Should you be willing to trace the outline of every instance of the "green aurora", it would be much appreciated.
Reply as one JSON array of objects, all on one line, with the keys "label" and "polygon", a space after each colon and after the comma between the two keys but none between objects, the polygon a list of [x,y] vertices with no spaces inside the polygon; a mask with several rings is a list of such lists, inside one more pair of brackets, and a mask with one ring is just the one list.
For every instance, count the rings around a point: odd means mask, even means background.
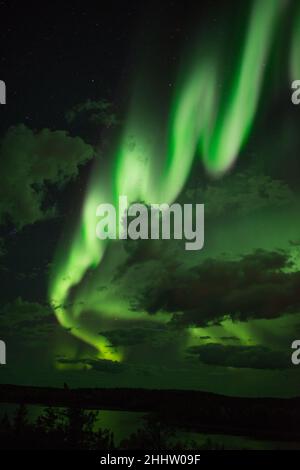
[{"label": "green aurora", "polygon": [[[68,240],[63,242],[58,250],[50,280],[49,298],[59,322],[75,336],[97,349],[97,357],[114,361],[124,361],[129,353],[125,347],[113,347],[108,335],[99,333],[130,325],[142,325],[143,329],[170,328],[172,314],[164,308],[152,315],[132,303],[132,298],[138,296],[150,278],[155,279],[164,261],[172,271],[172,260],[184,255],[178,254],[182,247],[170,245],[165,256],[160,242],[151,242],[151,247],[139,244],[147,257],[152,258],[145,269],[137,274],[130,270],[120,280],[116,274],[133,249],[122,241],[101,241],[95,237],[96,208],[100,203],[117,201],[120,195],[127,195],[129,202],[142,201],[149,204],[175,201],[186,196],[185,188],[198,159],[202,161],[209,181],[218,182],[231,177],[232,168],[237,158],[242,158],[243,151],[255,129],[256,119],[262,107],[265,95],[267,72],[272,65],[275,41],[279,33],[278,20],[289,12],[290,4],[279,0],[255,0],[251,5],[243,32],[242,47],[236,47],[230,77],[221,79],[225,75],[222,49],[213,36],[192,50],[182,70],[178,71],[177,85],[170,101],[168,116],[163,129],[144,103],[139,99],[145,88],[152,85],[147,83],[133,87],[132,98],[118,146],[111,163],[104,168],[99,161],[95,164],[76,229]],[[185,253],[184,267],[188,269],[213,256],[223,257],[222,253],[230,252],[231,259],[238,260],[240,253],[258,249],[275,249],[279,246],[289,251],[295,262],[290,271],[297,269],[298,248],[290,249],[289,240],[298,238],[300,223],[287,230],[287,217],[297,217],[297,203],[270,211],[263,207],[255,213],[239,214],[237,218],[220,219],[213,231],[208,224],[206,234],[207,248],[193,259]],[[257,319],[252,322],[234,321],[225,315],[222,322],[214,325],[186,325],[179,339],[179,353],[198,344],[199,337],[204,338],[204,344],[213,342],[228,344],[226,338],[234,336],[243,344],[256,345],[268,337],[268,319]],[[293,77],[299,69],[298,47],[300,14],[298,14],[290,41],[290,69]],[[286,317],[273,320],[272,328],[275,333],[296,320]],[[204,202],[209,211],[211,199],[199,200],[197,193],[192,202]],[[58,345],[58,352],[72,354],[66,345]],[[235,234],[236,248],[232,248],[232,235]],[[279,228],[274,234],[274,225]],[[142,77],[148,76],[143,70]]]}]

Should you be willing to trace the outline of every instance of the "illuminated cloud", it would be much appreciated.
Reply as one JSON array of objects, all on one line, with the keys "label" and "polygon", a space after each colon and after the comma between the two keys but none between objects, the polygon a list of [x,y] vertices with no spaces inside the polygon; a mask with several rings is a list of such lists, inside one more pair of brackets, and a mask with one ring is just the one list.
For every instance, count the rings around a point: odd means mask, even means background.
[{"label": "illuminated cloud", "polygon": [[92,158],[94,152],[92,147],[88,145],[79,137],[71,137],[64,131],[53,131],[46,129],[39,131],[34,131],[21,124],[8,130],[0,143],[0,173],[6,177],[2,179],[0,191],[0,222],[11,221],[19,229],[28,224],[32,224],[55,214],[55,206],[46,206],[47,185],[52,184],[62,187],[67,182],[78,175],[78,168]]}]

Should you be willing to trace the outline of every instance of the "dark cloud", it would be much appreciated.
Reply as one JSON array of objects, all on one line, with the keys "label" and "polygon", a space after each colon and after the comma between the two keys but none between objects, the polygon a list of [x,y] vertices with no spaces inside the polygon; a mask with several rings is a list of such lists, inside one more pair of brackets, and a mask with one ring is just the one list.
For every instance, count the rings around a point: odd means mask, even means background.
[{"label": "dark cloud", "polygon": [[291,352],[287,349],[286,351],[272,350],[262,346],[226,346],[219,344],[212,343],[210,344],[192,347],[187,350],[189,354],[197,356],[201,362],[208,365],[217,366],[241,368],[266,369],[270,369],[274,370],[279,369],[286,369],[292,366],[291,361]]},{"label": "dark cloud", "polygon": [[83,359],[71,359],[63,357],[59,357],[56,359],[58,363],[66,365],[71,365],[90,366],[94,371],[104,373],[109,373],[114,374],[123,372],[126,366],[122,363],[101,359],[81,358]]},{"label": "dark cloud", "polygon": [[54,333],[58,328],[58,324],[49,305],[42,305],[36,302],[31,302],[25,301],[18,297],[16,300],[3,306],[0,311],[0,327],[1,335],[6,338],[11,338],[15,341],[20,341],[27,344],[39,343],[46,344],[49,339],[50,335]]},{"label": "dark cloud", "polygon": [[261,209],[275,207],[283,207],[287,206],[292,202],[294,197],[293,193],[289,187],[285,182],[271,178],[271,177],[254,169],[249,169],[247,171],[231,174],[221,180],[218,180],[207,185],[206,189],[196,188],[187,190],[186,194],[187,198],[200,200],[205,202],[205,207],[206,215],[209,215],[218,217],[224,214],[248,214]]},{"label": "dark cloud", "polygon": [[161,343],[165,338],[165,340],[169,339],[170,332],[166,328],[160,327],[145,328],[137,327],[132,327],[130,328],[122,328],[109,331],[104,331],[99,333],[107,338],[115,347],[122,346],[134,346],[140,344],[149,342],[154,343]]},{"label": "dark cloud", "polygon": [[3,238],[0,238],[0,258],[6,254],[6,252],[5,243]]},{"label": "dark cloud", "polygon": [[89,122],[99,125],[103,125],[108,128],[114,126],[119,123],[116,114],[114,113],[112,104],[106,100],[95,101],[88,99],[86,102],[80,103],[76,105],[66,112],[65,116],[68,123],[70,124],[84,116],[84,119],[88,119]]},{"label": "dark cloud", "polygon": [[93,148],[78,137],[71,137],[64,131],[53,131],[46,129],[36,132],[21,124],[8,130],[0,143],[0,171],[2,178],[0,193],[0,222],[4,222],[7,218],[14,223],[17,228],[21,228],[26,225],[48,217],[55,213],[55,207],[44,207],[47,183],[54,184],[61,186],[71,179],[76,177],[78,173],[78,167],[83,164],[93,156]]},{"label": "dark cloud", "polygon": [[114,282],[118,281],[127,274],[129,269],[144,269],[147,271],[152,268],[149,264],[157,263],[160,267],[161,275],[164,268],[170,269],[176,271],[182,262],[174,252],[175,244],[171,239],[167,245],[165,240],[132,240],[128,239],[123,241],[122,242],[122,246],[126,255],[126,260],[119,265],[115,272],[113,280]]},{"label": "dark cloud", "polygon": [[300,272],[291,272],[292,265],[288,255],[282,251],[271,251],[258,250],[253,253],[242,256],[239,260],[221,260],[211,259],[204,261],[201,265],[180,273],[172,273],[164,283],[144,291],[143,295],[139,298],[138,307],[153,315],[159,311],[171,312],[172,318],[172,323],[183,326],[190,325],[206,326],[210,324],[217,324],[226,317],[230,317],[232,320],[245,321],[252,319],[270,319],[278,317],[286,313],[294,313],[300,311]]},{"label": "dark cloud", "polygon": [[221,335],[220,340],[225,341],[240,341],[239,338],[238,338],[234,336],[222,336]]}]

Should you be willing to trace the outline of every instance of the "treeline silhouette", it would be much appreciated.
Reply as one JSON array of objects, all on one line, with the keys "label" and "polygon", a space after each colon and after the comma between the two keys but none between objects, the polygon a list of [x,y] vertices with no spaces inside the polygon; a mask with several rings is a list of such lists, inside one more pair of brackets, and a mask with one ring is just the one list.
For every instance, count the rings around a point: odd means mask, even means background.
[{"label": "treeline silhouette", "polygon": [[177,431],[161,421],[158,415],[151,413],[144,416],[141,427],[135,432],[122,440],[117,447],[114,442],[114,436],[112,432],[99,426],[99,411],[87,411],[77,407],[60,408],[46,407],[34,422],[29,419],[28,409],[26,405],[20,404],[11,419],[5,411],[0,420],[0,449],[8,449],[73,450],[100,450],[111,451],[119,449],[129,449],[181,450],[192,449],[221,450],[225,449],[208,438],[201,447],[191,440],[180,440],[177,435]]},{"label": "treeline silhouette", "polygon": [[[128,441],[133,447],[133,441],[140,448],[144,441],[148,443],[150,430],[154,427],[153,416],[165,433],[176,430],[206,434],[218,434],[236,436],[246,436],[251,438],[287,442],[299,442],[300,438],[299,424],[300,420],[300,398],[251,398],[224,396],[206,392],[183,390],[160,390],[138,389],[70,389],[67,385],[63,389],[55,388],[18,386],[12,385],[0,385],[0,403],[28,404],[49,406],[48,413],[55,425],[51,432],[52,437],[64,432],[64,439],[60,438],[59,442],[70,443],[71,410],[83,430],[94,427],[88,422],[98,420],[94,416],[95,410],[128,411],[137,411],[145,413],[152,419],[151,426],[149,422],[142,427],[139,435],[128,436]],[[96,436],[93,430],[93,437],[99,445],[109,441],[108,446],[112,446],[112,442],[106,433]],[[37,427],[47,419],[43,415],[43,421],[35,423]],[[62,416],[60,408],[65,409]],[[69,422],[69,431],[65,428]],[[157,429],[154,435],[159,436]]]}]

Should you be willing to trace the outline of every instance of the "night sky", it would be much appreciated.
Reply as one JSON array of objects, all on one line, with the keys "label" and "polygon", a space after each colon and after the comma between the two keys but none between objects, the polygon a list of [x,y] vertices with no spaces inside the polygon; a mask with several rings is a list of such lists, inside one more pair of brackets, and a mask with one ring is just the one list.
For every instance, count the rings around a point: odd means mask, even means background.
[{"label": "night sky", "polygon": [[[31,385],[175,388],[207,390],[224,394],[256,396],[294,396],[300,393],[299,370],[291,362],[291,344],[300,334],[300,253],[299,184],[300,108],[291,103],[291,82],[300,78],[300,63],[297,57],[300,21],[298,2],[262,1],[227,1],[221,6],[209,0],[196,7],[190,2],[75,2],[27,3],[0,1],[0,79],[7,83],[7,104],[0,107],[0,336],[7,344],[7,364],[0,367],[0,382]],[[205,203],[205,245],[202,251],[186,252],[182,241],[120,241],[104,244],[95,238],[94,206],[127,192],[132,201]]]}]

